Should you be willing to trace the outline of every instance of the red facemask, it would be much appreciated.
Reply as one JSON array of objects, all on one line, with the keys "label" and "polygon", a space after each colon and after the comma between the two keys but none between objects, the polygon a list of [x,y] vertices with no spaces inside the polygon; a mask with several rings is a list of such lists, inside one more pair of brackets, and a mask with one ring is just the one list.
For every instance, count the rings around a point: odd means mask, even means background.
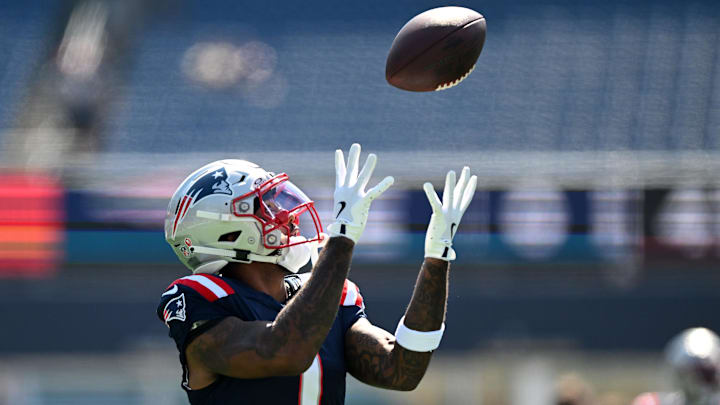
[{"label": "red facemask", "polygon": [[[282,173],[264,182],[252,191],[232,200],[232,213],[238,217],[253,217],[262,224],[263,244],[267,249],[277,249],[315,241],[321,241],[322,226],[313,202],[296,186],[290,181],[287,174]],[[241,214],[238,204],[254,194],[254,214]],[[283,236],[277,241],[275,235],[268,235],[275,230],[280,230]],[[290,237],[304,236],[303,241],[293,242]]]}]

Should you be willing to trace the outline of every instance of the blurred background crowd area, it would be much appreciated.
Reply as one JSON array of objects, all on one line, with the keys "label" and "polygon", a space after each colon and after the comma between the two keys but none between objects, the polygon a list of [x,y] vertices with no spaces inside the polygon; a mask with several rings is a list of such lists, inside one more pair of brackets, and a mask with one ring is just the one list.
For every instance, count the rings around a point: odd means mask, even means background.
[{"label": "blurred background crowd area", "polygon": [[422,256],[424,234],[430,211],[420,184],[431,180],[440,190],[445,172],[468,164],[480,178],[479,188],[456,239],[446,336],[427,377],[415,394],[392,393],[349,382],[348,404],[451,403],[545,405],[570,389],[590,404],[627,404],[638,392],[669,388],[659,352],[670,337],[685,328],[699,325],[720,331],[720,182],[720,3],[713,1],[486,0],[454,3],[480,11],[488,21],[487,41],[474,73],[457,88],[431,94],[407,93],[391,87],[384,80],[385,57],[396,32],[412,15],[446,4],[425,0],[368,1],[342,4],[314,0],[257,2],[169,0],[141,1],[0,1],[0,404],[184,404],[175,349],[154,309],[166,285],[187,273],[164,241],[162,228],[167,202],[176,186],[194,169],[219,158],[241,158],[289,175],[316,203],[326,225],[330,215],[334,176],[333,151],[356,142],[380,157],[375,179],[394,174],[398,184],[373,205],[370,222],[356,253],[351,277],[361,288],[371,321],[392,331],[407,304]]}]

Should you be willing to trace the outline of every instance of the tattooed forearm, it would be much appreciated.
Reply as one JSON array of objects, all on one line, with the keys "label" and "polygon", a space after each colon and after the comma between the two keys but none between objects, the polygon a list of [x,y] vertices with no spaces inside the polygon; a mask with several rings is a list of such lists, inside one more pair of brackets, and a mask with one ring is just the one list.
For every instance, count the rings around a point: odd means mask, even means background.
[{"label": "tattooed forearm", "polygon": [[187,349],[187,358],[192,359],[202,359],[202,363],[212,371],[222,374],[231,374],[233,356],[247,351],[254,350],[254,336],[258,336],[265,328],[258,324],[248,324],[235,317],[227,317],[211,329],[194,339]]},{"label": "tattooed forearm", "polygon": [[[422,378],[429,364],[432,352],[417,352],[408,350],[397,344],[393,335],[363,320],[356,323],[346,335],[346,361],[351,374],[362,381],[372,385],[399,390],[413,390]],[[419,274],[410,304],[405,314],[405,324],[408,328],[420,331],[431,331],[440,329],[445,317],[448,285],[448,263],[437,259],[426,259]]]},{"label": "tattooed forearm", "polygon": [[422,378],[429,363],[430,357],[429,353],[421,353],[409,351],[396,344],[394,336],[386,331],[372,325],[366,320],[362,320],[353,325],[346,337],[346,364],[351,374],[365,383],[384,388],[407,391],[415,388]]},{"label": "tattooed forearm", "polygon": [[411,329],[421,331],[431,331],[440,329],[441,325],[445,318],[448,286],[448,276],[449,262],[444,261],[432,258],[426,258],[419,273],[412,298],[405,315],[405,325]]},{"label": "tattooed forearm", "polygon": [[270,351],[276,350],[280,347],[290,347],[289,342],[295,342],[293,351],[300,350],[304,353],[310,353],[311,360],[319,350],[329,331],[336,316],[344,282],[348,275],[354,244],[349,239],[338,237],[329,240],[313,270],[313,275],[298,293],[278,315],[271,327],[272,331],[272,339],[268,346]]}]

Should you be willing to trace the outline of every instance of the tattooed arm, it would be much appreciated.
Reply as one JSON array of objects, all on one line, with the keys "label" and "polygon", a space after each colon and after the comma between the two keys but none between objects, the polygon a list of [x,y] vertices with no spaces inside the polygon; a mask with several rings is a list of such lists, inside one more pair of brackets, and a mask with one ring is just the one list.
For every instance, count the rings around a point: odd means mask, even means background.
[{"label": "tattooed arm", "polygon": [[[477,176],[470,176],[470,168],[465,166],[457,183],[455,171],[447,172],[442,202],[438,197],[431,183],[425,183],[423,187],[433,212],[429,223],[425,241],[425,260],[421,269],[410,304],[405,315],[404,326],[410,330],[424,332],[440,330],[444,320],[446,308],[449,262],[455,258],[452,242],[463,214],[469,205],[476,189]],[[417,352],[406,349],[397,344],[395,337],[382,329],[372,326],[366,319],[355,323],[346,334],[346,363],[351,374],[360,380],[372,385],[399,390],[413,390],[422,378],[429,364],[431,352]]]},{"label": "tattooed arm", "polygon": [[235,317],[228,317],[194,339],[186,348],[186,356],[190,372],[190,387],[203,387],[214,381],[219,374],[238,378],[257,378],[284,375],[298,375],[309,367],[326,337],[335,319],[344,282],[348,275],[354,244],[350,239],[342,237],[330,238],[323,250],[311,276],[300,291],[278,315],[274,322],[258,321],[247,322]]},{"label": "tattooed arm", "polygon": [[[360,319],[347,331],[345,339],[345,353],[347,368],[354,377],[368,384],[385,388],[406,391],[412,390],[419,384],[429,364],[432,352],[417,352],[408,350],[397,344],[392,334],[371,324],[367,319]],[[405,315],[405,324],[408,328],[419,331],[432,331],[440,329],[444,320],[446,308],[449,262],[432,258],[426,258],[419,274],[411,300]]]},{"label": "tattooed arm", "polygon": [[[410,304],[405,314],[404,325],[411,330],[423,332],[434,331],[441,329],[446,310],[449,262],[455,258],[452,242],[463,214],[469,205],[476,188],[477,176],[470,177],[469,167],[464,167],[458,182],[454,171],[447,172],[442,203],[430,183],[425,183],[423,187],[433,210],[425,240],[425,259],[418,278]],[[417,352],[406,349],[399,345],[393,335],[379,328],[373,326],[366,320],[360,320],[354,324],[346,334],[346,364],[351,374],[360,380],[369,384],[397,390],[412,390],[419,384],[429,364],[431,352]]]}]

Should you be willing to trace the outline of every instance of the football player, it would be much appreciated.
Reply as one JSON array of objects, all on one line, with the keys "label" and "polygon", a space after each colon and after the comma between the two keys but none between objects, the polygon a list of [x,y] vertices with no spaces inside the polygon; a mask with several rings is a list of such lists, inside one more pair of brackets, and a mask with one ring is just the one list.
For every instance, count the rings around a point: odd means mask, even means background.
[{"label": "football player", "polygon": [[[372,201],[393,184],[392,176],[366,191],[377,157],[371,153],[359,171],[360,145],[350,147],[347,164],[340,149],[335,152],[336,184],[334,195],[334,220],[325,236],[312,201],[283,174],[274,175],[247,161],[227,160],[210,163],[190,175],[175,192],[169,206],[165,226],[166,239],[182,262],[194,273],[173,282],[162,295],[157,314],[168,327],[178,349],[183,372],[182,386],[192,404],[344,404],[346,372],[371,385],[396,390],[412,390],[418,385],[443,334],[447,295],[449,262],[455,258],[452,242],[463,214],[474,195],[477,180],[465,166],[458,180],[452,170],[447,174],[442,202],[429,182],[423,185],[433,211],[425,239],[425,257],[408,307],[394,334],[373,325],[365,316],[363,299],[357,286],[347,279],[354,247],[363,233]],[[309,260],[315,262],[310,273],[296,274]],[[317,258],[318,246],[323,248]]]},{"label": "football player", "polygon": [[636,398],[632,405],[720,405],[719,377],[720,365],[720,340],[716,334],[707,328],[688,328],[676,336],[669,342],[665,352],[665,358],[673,373],[673,383],[676,390],[672,392],[656,392],[644,393]]}]

